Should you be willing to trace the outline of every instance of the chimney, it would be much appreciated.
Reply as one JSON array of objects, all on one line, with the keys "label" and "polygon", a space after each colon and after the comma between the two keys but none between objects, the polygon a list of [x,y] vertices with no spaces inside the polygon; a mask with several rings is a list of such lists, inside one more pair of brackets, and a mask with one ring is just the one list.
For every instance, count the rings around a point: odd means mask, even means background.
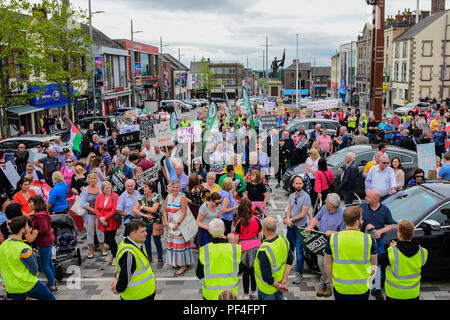
[{"label": "chimney", "polygon": [[445,11],[445,0],[431,0],[431,15],[432,15],[439,12],[444,11]]}]

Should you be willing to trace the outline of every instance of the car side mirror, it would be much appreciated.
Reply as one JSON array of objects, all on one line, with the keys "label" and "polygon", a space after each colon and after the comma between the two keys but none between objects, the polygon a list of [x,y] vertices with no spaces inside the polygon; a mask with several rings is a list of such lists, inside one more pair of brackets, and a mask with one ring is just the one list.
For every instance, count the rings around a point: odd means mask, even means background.
[{"label": "car side mirror", "polygon": [[440,223],[434,220],[429,219],[422,222],[422,228],[426,231],[439,231],[441,230],[441,226]]},{"label": "car side mirror", "polygon": [[348,165],[349,164],[345,163],[341,165],[339,169],[343,170],[344,172],[348,166]]}]

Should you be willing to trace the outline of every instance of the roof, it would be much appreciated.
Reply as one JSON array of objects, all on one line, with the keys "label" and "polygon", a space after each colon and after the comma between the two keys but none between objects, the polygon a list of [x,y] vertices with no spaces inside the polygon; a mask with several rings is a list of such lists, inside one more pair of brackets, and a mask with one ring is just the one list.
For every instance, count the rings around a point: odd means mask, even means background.
[{"label": "roof", "polygon": [[331,67],[313,67],[312,70],[312,74],[315,76],[331,76]]},{"label": "roof", "polygon": [[[98,46],[119,49],[123,49],[121,46],[107,36],[102,32],[94,27],[92,27],[92,32],[93,40]],[[87,27],[89,33],[89,29],[88,25],[83,27]]]},{"label": "roof", "polygon": [[162,54],[163,58],[164,59],[169,62],[174,66],[174,69],[178,70],[189,71],[189,68],[188,68],[179,61],[176,59],[171,55],[167,53],[166,54]]},{"label": "roof", "polygon": [[448,10],[444,10],[446,11],[441,11],[427,17],[421,20],[416,24],[408,29],[398,37],[393,42],[407,40],[413,38],[442,16],[450,11]]},{"label": "roof", "polygon": [[[299,65],[298,69],[301,70],[305,70],[310,71],[311,69],[311,64],[310,62],[306,63],[301,63],[301,62],[297,65]],[[296,70],[296,65],[293,63],[284,70],[286,71],[291,71]]]}]

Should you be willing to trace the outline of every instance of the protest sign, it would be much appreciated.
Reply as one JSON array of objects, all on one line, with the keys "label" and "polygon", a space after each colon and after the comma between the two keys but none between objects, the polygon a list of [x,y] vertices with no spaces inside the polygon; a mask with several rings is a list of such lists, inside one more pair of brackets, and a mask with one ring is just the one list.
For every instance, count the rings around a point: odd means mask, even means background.
[{"label": "protest sign", "polygon": [[307,136],[298,134],[293,136],[294,144],[296,148],[300,149],[304,147],[307,141]]},{"label": "protest sign", "polygon": [[307,108],[310,109],[317,111],[330,109],[334,109],[339,107],[339,100],[337,99],[329,99],[331,100],[327,100],[311,101],[307,102]]},{"label": "protest sign", "polygon": [[159,174],[158,166],[154,166],[154,167],[148,169],[140,174],[136,182],[137,184],[138,190],[141,190],[143,187],[145,182],[156,181],[158,180]]},{"label": "protest sign", "polygon": [[260,120],[261,122],[262,128],[265,129],[277,128],[278,124],[277,117],[275,116],[262,116]]},{"label": "protest sign", "polygon": [[154,130],[156,141],[156,145],[160,146],[160,147],[172,145],[173,142],[172,137],[172,133],[169,124],[169,122],[165,122],[158,124],[154,124]]},{"label": "protest sign", "polygon": [[144,108],[148,109],[150,113],[156,113],[158,110],[158,105],[157,101],[144,101]]},{"label": "protest sign", "polygon": [[324,250],[326,246],[327,240],[327,238],[325,234],[321,232],[313,231],[309,232],[307,231],[303,228],[299,227],[298,230],[299,233],[303,244],[303,247],[311,253],[314,254],[320,255],[324,255]]},{"label": "protest sign", "polygon": [[14,188],[16,188],[17,184],[17,183],[20,179],[20,177],[16,170],[16,169],[13,164],[9,161],[5,164],[0,166],[0,167],[4,174],[7,178],[13,187]]},{"label": "protest sign", "polygon": [[[189,208],[188,206],[187,208],[187,212],[185,217],[182,222],[179,226],[179,229],[185,241],[189,241],[190,240],[196,235],[198,230],[198,226],[194,217],[192,213]],[[175,221],[179,221],[180,219],[181,214],[181,210],[179,210],[179,213],[173,214]]]},{"label": "protest sign", "polygon": [[120,171],[113,171],[112,175],[110,177],[110,182],[113,188],[114,192],[120,195],[126,190],[125,185],[125,181],[122,177],[122,172]]},{"label": "protest sign", "polygon": [[264,110],[267,112],[272,112],[274,109],[276,105],[276,103],[274,102],[268,101],[264,101]]},{"label": "protest sign", "polygon": [[418,167],[424,170],[425,174],[428,178],[429,170],[435,170],[436,165],[435,148],[435,144],[433,143],[428,143],[426,144],[417,144],[417,149]]},{"label": "protest sign", "polygon": [[138,131],[132,131],[134,132],[125,133],[117,135],[117,145],[122,149],[125,147],[127,147],[132,151],[136,149],[140,149],[141,145],[140,132]]},{"label": "protest sign", "polygon": [[192,143],[194,139],[194,128],[192,127],[185,128],[181,127],[180,126],[177,130],[177,139],[178,143]]},{"label": "protest sign", "polygon": [[155,138],[154,127],[153,119],[142,119],[140,122],[140,126],[141,136],[146,139]]}]

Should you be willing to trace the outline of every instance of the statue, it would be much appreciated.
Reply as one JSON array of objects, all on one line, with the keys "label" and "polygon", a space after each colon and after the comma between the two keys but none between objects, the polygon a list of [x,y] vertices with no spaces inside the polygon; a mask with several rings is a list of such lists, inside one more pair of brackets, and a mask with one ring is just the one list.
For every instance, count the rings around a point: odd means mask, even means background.
[{"label": "statue", "polygon": [[284,50],[282,59],[281,60],[277,60],[277,58],[275,57],[271,65],[272,73],[272,77],[276,77],[277,72],[278,68],[283,67],[284,67],[285,55],[285,50]]}]

